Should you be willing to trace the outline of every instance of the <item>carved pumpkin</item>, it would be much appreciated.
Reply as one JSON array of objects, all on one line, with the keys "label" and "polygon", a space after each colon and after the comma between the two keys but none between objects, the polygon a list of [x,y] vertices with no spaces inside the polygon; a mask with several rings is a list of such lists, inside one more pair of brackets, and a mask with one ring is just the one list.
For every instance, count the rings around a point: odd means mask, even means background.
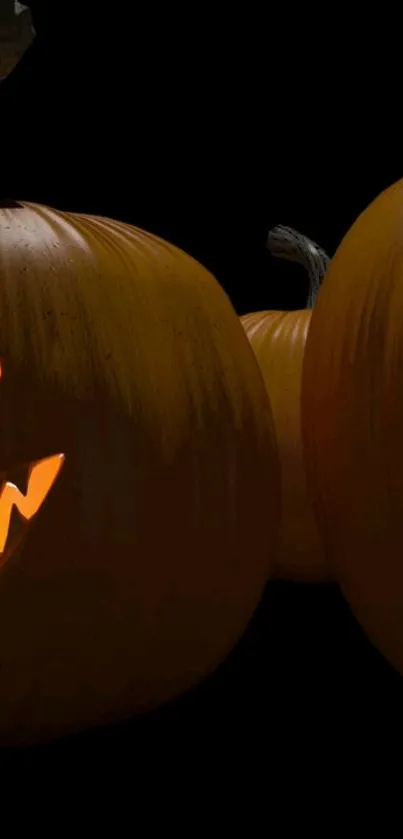
[{"label": "carved pumpkin", "polygon": [[358,218],[341,243],[329,267],[314,309],[305,352],[302,382],[302,425],[307,471],[329,564],[357,618],[374,643],[397,669],[403,672],[403,571],[402,548],[403,494],[403,449],[402,445],[403,411],[402,383],[403,369],[403,184],[401,180],[381,194]]},{"label": "carved pumpkin", "polygon": [[281,463],[281,489],[282,497],[280,534],[274,575],[282,578],[323,580],[328,578],[329,574],[307,486],[302,448],[300,406],[302,363],[312,311],[320,285],[330,259],[322,249],[306,237],[291,228],[279,226],[270,231],[267,243],[272,254],[303,265],[308,269],[310,285],[306,310],[286,311],[262,311],[242,316],[241,320],[258,361],[270,399]]},{"label": "carved pumpkin", "polygon": [[13,202],[0,208],[0,467],[2,474],[0,513],[0,744],[31,742],[122,718],[153,707],[185,690],[214,669],[240,637],[258,601],[270,572],[279,515],[279,472],[269,405],[258,366],[229,300],[214,278],[191,257],[155,236],[125,224],[97,217],[69,214],[34,204]]}]

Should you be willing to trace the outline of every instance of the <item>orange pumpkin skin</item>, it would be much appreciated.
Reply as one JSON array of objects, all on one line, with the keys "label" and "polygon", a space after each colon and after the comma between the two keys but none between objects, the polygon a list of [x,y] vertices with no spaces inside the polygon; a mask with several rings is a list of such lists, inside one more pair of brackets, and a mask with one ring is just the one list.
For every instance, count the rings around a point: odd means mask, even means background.
[{"label": "orange pumpkin skin", "polygon": [[274,575],[283,579],[304,580],[326,580],[329,575],[309,493],[307,487],[300,426],[300,398],[303,355],[311,316],[311,309],[286,312],[278,311],[261,311],[240,318],[259,364],[270,400],[281,466],[281,523]]},{"label": "orange pumpkin skin", "polygon": [[273,256],[303,265],[309,275],[309,291],[306,309],[287,312],[275,311],[262,311],[241,317],[241,321],[258,361],[269,397],[272,410],[281,467],[281,522],[274,576],[284,579],[321,581],[331,579],[307,486],[301,436],[301,414],[300,407],[302,363],[312,310],[329,261],[327,254],[314,242],[292,228],[278,226],[269,231],[267,246]]},{"label": "orange pumpkin skin", "polygon": [[399,671],[403,673],[403,566],[401,549],[403,512],[403,401],[402,394],[403,348],[402,314],[403,308],[403,180],[381,194],[354,223],[337,250],[321,288],[313,314],[305,352],[302,382],[302,425],[307,471],[329,562],[357,618],[373,642]]},{"label": "orange pumpkin skin", "polygon": [[27,202],[0,208],[0,466],[6,481],[18,466],[62,452],[66,460],[38,513],[28,523],[18,547],[0,557],[0,745],[11,745],[39,741],[133,715],[176,696],[213,671],[244,631],[271,571],[279,513],[279,469],[268,400],[258,366],[228,298],[213,277],[188,255],[154,236],[128,225],[96,217],[68,214]]}]

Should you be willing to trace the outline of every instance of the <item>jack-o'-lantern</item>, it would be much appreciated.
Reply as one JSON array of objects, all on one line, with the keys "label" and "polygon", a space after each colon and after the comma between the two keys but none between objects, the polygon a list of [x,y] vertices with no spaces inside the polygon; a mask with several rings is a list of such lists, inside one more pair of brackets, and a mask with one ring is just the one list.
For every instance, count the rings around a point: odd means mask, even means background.
[{"label": "jack-o'-lantern", "polygon": [[71,214],[29,203],[4,202],[0,209],[0,473],[0,745],[33,742],[131,716],[176,696],[210,673],[236,643],[252,614],[271,570],[279,513],[279,469],[269,404],[256,360],[228,298],[213,277],[191,257],[157,237],[126,224],[91,216]]}]

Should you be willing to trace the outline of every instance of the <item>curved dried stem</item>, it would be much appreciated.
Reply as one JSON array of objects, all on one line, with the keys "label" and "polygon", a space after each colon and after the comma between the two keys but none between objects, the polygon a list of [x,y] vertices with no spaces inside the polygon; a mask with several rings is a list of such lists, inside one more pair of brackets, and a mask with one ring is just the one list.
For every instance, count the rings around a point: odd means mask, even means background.
[{"label": "curved dried stem", "polygon": [[331,259],[320,246],[303,234],[290,227],[279,225],[270,230],[267,239],[267,247],[272,255],[301,265],[307,270],[309,277],[309,290],[306,307],[311,309],[315,304],[321,283]]}]

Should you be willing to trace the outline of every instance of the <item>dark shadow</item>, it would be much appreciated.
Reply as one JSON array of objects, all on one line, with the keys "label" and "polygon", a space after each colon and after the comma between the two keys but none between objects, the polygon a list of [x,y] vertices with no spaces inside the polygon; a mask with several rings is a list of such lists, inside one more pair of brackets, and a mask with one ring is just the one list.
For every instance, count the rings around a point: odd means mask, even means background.
[{"label": "dark shadow", "polygon": [[263,131],[254,127],[259,112],[264,113],[259,76],[239,50],[237,36],[229,37],[226,15],[196,8],[188,19],[170,5],[155,12],[153,4],[84,4],[76,1],[29,0],[37,36],[13,73],[0,86],[0,115],[2,127],[2,192],[18,199],[36,201],[71,210],[94,212],[132,222],[175,242],[205,264],[226,287],[254,283],[261,269],[258,252],[263,252],[267,225],[264,182],[266,177],[259,145]]}]

